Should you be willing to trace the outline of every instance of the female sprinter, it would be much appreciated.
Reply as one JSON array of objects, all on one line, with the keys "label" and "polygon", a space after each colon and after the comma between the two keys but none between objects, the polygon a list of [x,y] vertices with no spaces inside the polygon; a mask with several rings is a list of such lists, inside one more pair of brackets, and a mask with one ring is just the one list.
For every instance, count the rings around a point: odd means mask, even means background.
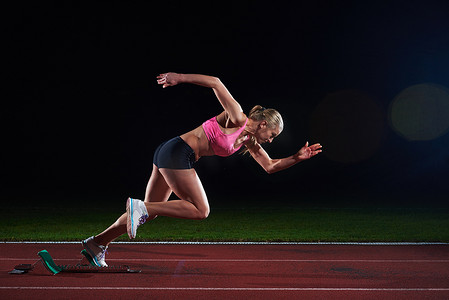
[{"label": "female sprinter", "polygon": [[[144,201],[128,198],[126,206],[126,212],[113,224],[103,232],[82,242],[84,247],[98,266],[108,266],[105,262],[105,252],[107,247],[114,239],[127,232],[131,239],[135,238],[137,228],[147,220],[152,220],[159,215],[170,217],[192,219],[204,219],[208,217],[209,207],[207,196],[193,166],[200,157],[213,155],[228,156],[236,152],[243,146],[268,174],[286,169],[321,152],[321,144],[316,144],[309,146],[307,142],[296,154],[282,159],[272,159],[260,145],[271,141],[283,131],[283,121],[280,114],[275,109],[266,109],[260,106],[255,106],[246,117],[241,107],[218,78],[204,75],[167,73],[157,76],[157,82],[164,88],[174,86],[181,83],[189,83],[212,88],[224,111],[193,130],[170,140],[160,145],[156,150],[154,156],[152,173],[147,186]],[[167,201],[172,191],[178,196],[179,200]]]}]

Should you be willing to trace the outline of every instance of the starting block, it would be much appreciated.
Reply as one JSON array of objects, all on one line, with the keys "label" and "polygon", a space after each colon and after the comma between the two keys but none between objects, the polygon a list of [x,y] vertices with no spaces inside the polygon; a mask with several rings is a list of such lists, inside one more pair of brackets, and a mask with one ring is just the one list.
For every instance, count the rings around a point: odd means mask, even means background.
[{"label": "starting block", "polygon": [[62,272],[73,273],[140,273],[142,270],[134,270],[125,265],[120,265],[104,267],[99,267],[95,265],[91,257],[86,250],[82,250],[81,253],[88,261],[89,265],[79,263],[75,265],[57,265],[47,250],[43,250],[38,252],[39,260],[33,264],[21,264],[14,267],[10,274],[23,274],[33,270],[36,264],[41,261],[44,266],[48,271],[54,275]]}]

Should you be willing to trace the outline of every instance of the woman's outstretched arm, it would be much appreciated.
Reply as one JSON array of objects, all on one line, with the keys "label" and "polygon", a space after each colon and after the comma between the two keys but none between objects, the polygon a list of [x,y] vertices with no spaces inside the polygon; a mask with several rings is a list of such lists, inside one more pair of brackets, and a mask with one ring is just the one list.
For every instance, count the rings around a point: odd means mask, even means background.
[{"label": "woman's outstretched arm", "polygon": [[316,155],[322,151],[322,147],[319,143],[309,146],[308,141],[297,153],[288,157],[279,159],[271,159],[266,151],[258,144],[248,149],[252,156],[263,168],[266,172],[270,174],[283,170],[292,166],[300,162],[308,159]]},{"label": "woman's outstretched arm", "polygon": [[158,84],[162,85],[164,88],[176,85],[180,83],[189,83],[211,88],[213,89],[215,94],[226,112],[227,112],[232,123],[238,125],[242,125],[246,122],[246,117],[243,113],[242,109],[240,105],[233,97],[219,78],[212,76],[197,74],[187,74],[169,73],[165,73],[158,76]]}]

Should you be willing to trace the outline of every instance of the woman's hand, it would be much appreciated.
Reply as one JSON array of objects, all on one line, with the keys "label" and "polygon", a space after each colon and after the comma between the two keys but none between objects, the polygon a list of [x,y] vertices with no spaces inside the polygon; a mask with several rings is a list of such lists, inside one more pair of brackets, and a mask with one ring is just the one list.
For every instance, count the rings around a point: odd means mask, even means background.
[{"label": "woman's hand", "polygon": [[157,76],[157,82],[160,86],[161,84],[163,88],[165,88],[170,86],[174,86],[180,83],[181,83],[181,74],[169,72],[170,73],[164,73]]},{"label": "woman's hand", "polygon": [[318,143],[310,146],[308,145],[309,143],[307,141],[306,143],[295,155],[297,159],[301,160],[305,160],[310,158],[316,155],[321,152],[322,152],[322,146]]}]

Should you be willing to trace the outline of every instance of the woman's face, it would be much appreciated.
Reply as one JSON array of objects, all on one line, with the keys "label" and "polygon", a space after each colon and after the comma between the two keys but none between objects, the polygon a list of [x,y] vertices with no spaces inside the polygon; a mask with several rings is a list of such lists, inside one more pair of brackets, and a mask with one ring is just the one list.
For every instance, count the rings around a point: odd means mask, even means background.
[{"label": "woman's face", "polygon": [[276,137],[280,134],[280,130],[279,127],[273,128],[269,128],[266,121],[262,121],[259,125],[255,135],[256,139],[259,144],[268,143],[266,142],[271,143],[275,137]]}]

